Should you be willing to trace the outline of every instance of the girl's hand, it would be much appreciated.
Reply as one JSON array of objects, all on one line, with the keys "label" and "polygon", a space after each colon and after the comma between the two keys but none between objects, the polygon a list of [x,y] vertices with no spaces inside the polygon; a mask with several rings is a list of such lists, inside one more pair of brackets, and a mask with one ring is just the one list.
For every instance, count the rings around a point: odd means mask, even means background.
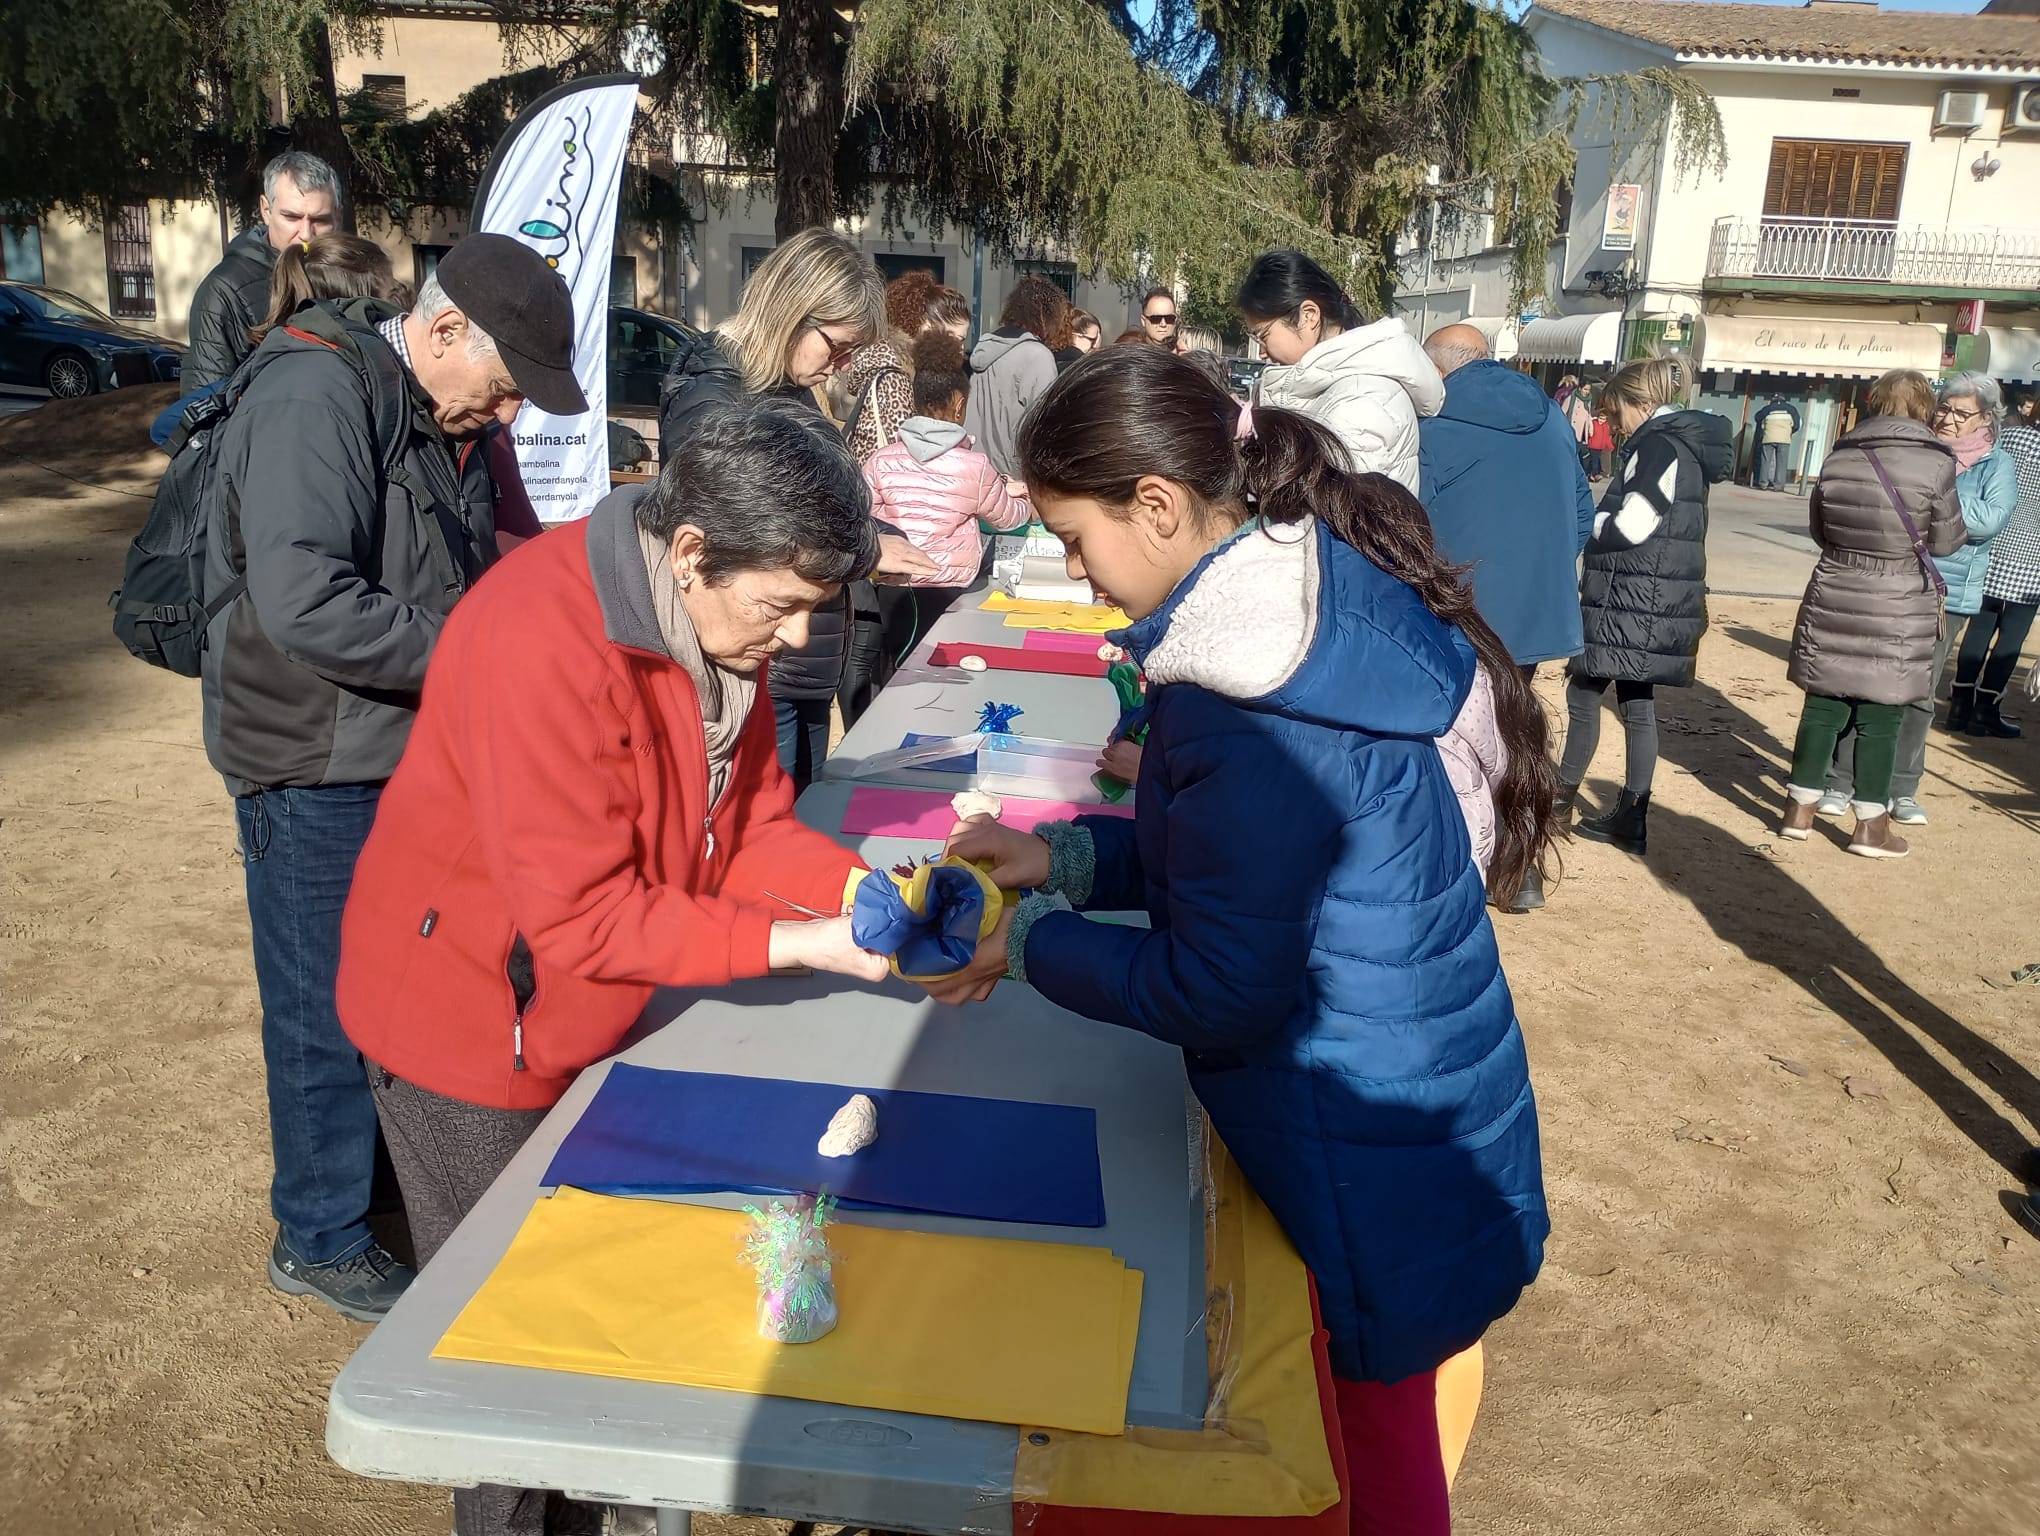
[{"label": "girl's hand", "polygon": [[1108,745],[1098,760],[1098,767],[1111,776],[1130,785],[1137,782],[1143,751],[1142,745],[1121,738]]},{"label": "girl's hand", "polygon": [[880,555],[875,574],[902,577],[939,575],[942,568],[904,537],[891,534],[881,534],[879,540]]},{"label": "girl's hand", "polygon": [[1046,883],[1050,872],[1050,851],[1048,843],[1037,835],[1011,830],[983,815],[960,822],[950,835],[944,851],[970,862],[986,864],[993,882],[1005,891],[1036,888]]},{"label": "girl's hand", "polygon": [[889,973],[889,959],[858,947],[851,937],[851,919],[847,916],[811,921],[785,921],[773,923],[768,942],[768,966],[775,971],[800,968],[833,973],[859,980],[877,982]]},{"label": "girl's hand", "polygon": [[1007,943],[1014,911],[1010,906],[1004,910],[994,931],[980,942],[972,960],[961,970],[949,977],[922,984],[931,998],[938,1002],[954,1005],[986,1001],[1006,974],[1008,967]]}]

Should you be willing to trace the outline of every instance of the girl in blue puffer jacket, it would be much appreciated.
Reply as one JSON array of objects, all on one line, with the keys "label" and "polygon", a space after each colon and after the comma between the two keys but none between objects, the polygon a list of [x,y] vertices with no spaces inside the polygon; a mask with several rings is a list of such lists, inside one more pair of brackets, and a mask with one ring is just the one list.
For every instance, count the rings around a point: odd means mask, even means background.
[{"label": "girl in blue puffer jacket", "polygon": [[[1349,474],[1336,439],[1303,416],[1262,407],[1249,417],[1196,362],[1131,346],[1084,359],[1062,375],[1029,416],[1019,442],[1025,477],[1041,519],[1065,544],[1069,568],[1136,621],[1118,638],[1144,666],[1151,689],[1134,821],[1084,817],[1022,835],[979,820],[958,829],[951,850],[989,863],[1003,888],[1030,890],[964,973],[934,992],[948,1002],[984,996],[1008,971],[1063,1007],[1177,1044],[1213,1126],[1317,1276],[1355,1496],[1354,1530],[1428,1536],[1450,1528],[1432,1382],[1439,1363],[1474,1344],[1537,1273],[1548,1228],[1535,1112],[1524,1048],[1464,823],[1435,740],[1453,724],[1484,660],[1507,758],[1497,796],[1496,880],[1513,891],[1548,840],[1555,783],[1540,708],[1454,568],[1439,560],[1420,504],[1383,476]],[[1147,931],[1078,915],[1146,908]]]}]

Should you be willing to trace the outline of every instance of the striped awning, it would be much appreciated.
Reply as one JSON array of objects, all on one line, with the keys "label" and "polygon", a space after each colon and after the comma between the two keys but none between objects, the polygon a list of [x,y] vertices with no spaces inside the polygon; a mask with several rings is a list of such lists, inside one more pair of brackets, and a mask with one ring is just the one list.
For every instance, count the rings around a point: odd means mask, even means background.
[{"label": "striped awning", "polygon": [[1533,362],[1614,364],[1618,357],[1622,319],[1621,312],[1612,310],[1561,316],[1544,316],[1526,323],[1521,330],[1515,356]]},{"label": "striped awning", "polygon": [[1498,361],[1507,361],[1519,355],[1520,323],[1512,316],[1470,316],[1463,322],[1481,331],[1489,343],[1490,355]]},{"label": "striped awning", "polygon": [[1916,369],[1931,377],[1940,370],[1945,329],[1932,323],[1859,320],[1819,316],[1747,315],[1701,315],[1695,323],[1693,351],[1699,367],[1707,371],[1872,379],[1894,369]]},{"label": "striped awning", "polygon": [[2004,382],[2040,382],[2040,330],[1987,326],[1981,332],[1982,345],[1977,349],[1976,370]]}]

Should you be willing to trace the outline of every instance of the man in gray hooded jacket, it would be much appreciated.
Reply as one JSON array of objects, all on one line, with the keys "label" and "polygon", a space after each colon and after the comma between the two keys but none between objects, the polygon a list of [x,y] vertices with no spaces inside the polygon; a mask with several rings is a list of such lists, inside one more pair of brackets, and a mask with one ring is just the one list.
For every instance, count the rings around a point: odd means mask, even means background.
[{"label": "man in gray hooded jacket", "polygon": [[383,787],[404,749],[433,647],[452,604],[495,557],[493,498],[482,431],[513,420],[526,396],[556,415],[587,409],[570,364],[574,322],[567,286],[532,249],[502,235],[474,234],[450,251],[408,315],[369,299],[309,307],[268,335],[223,426],[208,504],[207,599],[220,605],[208,631],[202,674],[206,748],[234,798],[259,984],[275,1171],[270,1198],[279,1229],[268,1270],[279,1290],[316,1296],[347,1316],[370,1321],[384,1314],[412,1277],[372,1237],[366,1222],[378,1127],[363,1063],[339,1025],[335,1002],[342,908]]}]

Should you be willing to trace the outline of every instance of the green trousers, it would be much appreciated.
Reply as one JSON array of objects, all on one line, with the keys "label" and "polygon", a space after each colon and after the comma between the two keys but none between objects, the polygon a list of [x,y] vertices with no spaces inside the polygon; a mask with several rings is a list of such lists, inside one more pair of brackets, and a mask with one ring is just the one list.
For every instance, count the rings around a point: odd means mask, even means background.
[{"label": "green trousers", "polygon": [[1807,695],[1794,748],[1790,783],[1806,789],[1820,788],[1825,781],[1838,739],[1853,721],[1855,732],[1855,774],[1853,800],[1867,804],[1883,804],[1889,801],[1898,745],[1898,734],[1907,706],[1864,702],[1811,694]]}]

